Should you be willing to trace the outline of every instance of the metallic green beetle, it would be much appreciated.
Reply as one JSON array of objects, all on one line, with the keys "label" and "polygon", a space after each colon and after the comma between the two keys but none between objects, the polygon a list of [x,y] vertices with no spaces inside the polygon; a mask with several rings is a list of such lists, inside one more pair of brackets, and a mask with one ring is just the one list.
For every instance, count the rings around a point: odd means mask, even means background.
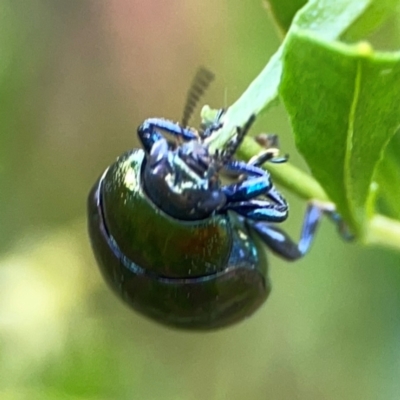
[{"label": "metallic green beetle", "polygon": [[[160,118],[147,119],[137,130],[144,149],[134,149],[120,156],[102,175],[91,190],[88,201],[89,231],[94,252],[103,275],[110,286],[122,299],[137,311],[166,325],[189,329],[213,329],[230,325],[252,314],[267,298],[271,289],[264,252],[265,245],[288,260],[298,259],[308,251],[324,209],[312,203],[307,210],[300,241],[297,245],[276,225],[288,217],[288,204],[275,188],[268,173],[259,167],[266,162],[286,162],[285,158],[276,157],[276,149],[268,149],[248,163],[234,161],[233,156],[254,121],[253,115],[244,127],[238,127],[235,137],[220,151],[211,155],[204,140],[222,126],[219,121],[222,111],[214,122],[201,131]],[[210,78],[207,71],[201,70],[188,96],[185,119]],[[233,183],[222,185],[219,174],[226,172],[236,177]],[[163,132],[169,133],[169,140],[164,136]]]}]

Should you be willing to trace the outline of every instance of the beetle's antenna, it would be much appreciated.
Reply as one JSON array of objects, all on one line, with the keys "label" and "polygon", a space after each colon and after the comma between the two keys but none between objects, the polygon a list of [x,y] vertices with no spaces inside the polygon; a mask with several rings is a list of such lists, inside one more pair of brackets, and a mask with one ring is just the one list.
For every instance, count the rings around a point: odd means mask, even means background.
[{"label": "beetle's antenna", "polygon": [[214,74],[210,71],[203,67],[200,67],[197,72],[188,91],[181,124],[184,127],[188,126],[189,121],[197,104],[199,100],[214,78]]}]

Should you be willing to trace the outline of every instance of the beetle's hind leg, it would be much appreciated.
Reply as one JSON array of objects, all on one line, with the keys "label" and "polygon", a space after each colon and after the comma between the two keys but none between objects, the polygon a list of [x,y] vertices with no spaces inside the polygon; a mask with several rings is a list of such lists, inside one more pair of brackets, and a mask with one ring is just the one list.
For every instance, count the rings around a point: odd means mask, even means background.
[{"label": "beetle's hind leg", "polygon": [[345,239],[352,239],[343,221],[337,213],[333,204],[313,201],[308,204],[304,219],[303,225],[299,242],[297,243],[290,238],[290,236],[277,226],[264,222],[256,222],[249,220],[246,221],[249,226],[256,231],[261,240],[274,252],[287,260],[292,261],[296,260],[304,256],[309,250],[313,241],[322,216],[325,214],[337,224],[339,232]]}]

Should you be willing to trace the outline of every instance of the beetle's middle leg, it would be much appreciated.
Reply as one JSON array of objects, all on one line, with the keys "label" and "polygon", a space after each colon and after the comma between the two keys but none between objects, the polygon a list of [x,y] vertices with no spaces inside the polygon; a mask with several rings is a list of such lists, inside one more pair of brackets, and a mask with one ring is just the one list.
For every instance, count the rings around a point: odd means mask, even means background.
[{"label": "beetle's middle leg", "polygon": [[246,179],[230,185],[224,186],[222,190],[227,198],[227,202],[224,209],[234,211],[243,217],[253,219],[258,221],[281,222],[287,218],[288,214],[288,206],[286,201],[280,193],[275,188],[268,172],[263,170],[259,167],[241,162],[233,161],[227,165],[228,171],[239,172],[247,176]]}]

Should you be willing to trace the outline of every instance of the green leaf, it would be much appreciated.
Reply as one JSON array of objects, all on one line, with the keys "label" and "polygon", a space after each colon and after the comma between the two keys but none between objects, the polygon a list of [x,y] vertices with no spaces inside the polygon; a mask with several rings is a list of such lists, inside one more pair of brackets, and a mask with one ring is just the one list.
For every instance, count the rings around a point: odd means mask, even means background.
[{"label": "green leaf", "polygon": [[[310,0],[296,15],[284,41],[264,69],[243,94],[228,110],[222,119],[223,127],[208,139],[211,151],[221,148],[231,137],[237,126],[243,126],[252,114],[258,115],[276,102],[283,69],[284,73],[281,93],[290,115],[300,148],[322,188],[315,186],[310,195],[318,193],[323,199],[324,190],[337,205],[344,218],[357,234],[362,234],[367,217],[373,213],[372,177],[386,145],[390,139],[398,122],[396,108],[398,101],[394,89],[397,83],[397,70],[398,54],[373,53],[369,46],[353,47],[336,42],[341,38],[366,34],[387,16],[396,9],[399,0]],[[283,167],[270,170],[277,183],[287,184],[302,196],[307,196],[291,178],[287,179],[283,176],[287,171]],[[327,136],[325,152],[321,152],[317,141]],[[319,136],[310,139],[310,130],[318,131]],[[253,147],[244,142],[247,149]],[[312,183],[308,182],[307,187],[312,188]],[[331,156],[337,157],[334,164]],[[324,133],[320,133],[321,126]]]},{"label": "green leaf", "polygon": [[[354,24],[358,24],[357,34],[370,33],[370,26],[364,26],[361,21],[374,11],[372,5],[379,4],[383,0],[309,0],[307,4],[297,13],[288,34],[301,28],[315,33],[318,37],[328,40],[337,40],[348,31]],[[244,125],[252,114],[257,115],[266,110],[277,102],[279,85],[282,72],[282,55],[286,45],[286,38],[256,79],[250,85],[240,98],[229,108],[223,119],[224,124],[221,130],[209,139],[211,152],[221,147],[230,139],[235,127]],[[386,4],[397,4],[399,0],[384,0]],[[387,14],[395,5],[391,8],[387,7]]]},{"label": "green leaf", "polygon": [[277,24],[283,32],[287,32],[297,11],[301,9],[307,2],[307,0],[268,0],[267,3],[270,11]]},{"label": "green leaf", "polygon": [[346,41],[354,41],[359,40],[372,32],[377,28],[389,17],[393,15],[393,13],[399,10],[400,4],[400,0],[382,0],[378,1],[370,1],[368,6],[365,11],[346,31],[342,36],[342,39]]},{"label": "green leaf", "polygon": [[378,195],[381,207],[384,213],[396,219],[400,219],[400,161],[399,157],[400,151],[400,132],[397,133],[390,142],[387,147],[382,160],[377,169],[376,176],[377,183],[379,181]]},{"label": "green leaf", "polygon": [[284,67],[280,91],[291,120],[298,148],[306,160],[313,174],[337,206],[340,213],[358,235],[364,235],[366,219],[372,216],[374,188],[373,176],[385,148],[400,124],[400,53],[375,53],[368,44],[363,43],[353,46],[322,40],[314,34],[303,30],[292,30],[286,41],[284,57]]}]

